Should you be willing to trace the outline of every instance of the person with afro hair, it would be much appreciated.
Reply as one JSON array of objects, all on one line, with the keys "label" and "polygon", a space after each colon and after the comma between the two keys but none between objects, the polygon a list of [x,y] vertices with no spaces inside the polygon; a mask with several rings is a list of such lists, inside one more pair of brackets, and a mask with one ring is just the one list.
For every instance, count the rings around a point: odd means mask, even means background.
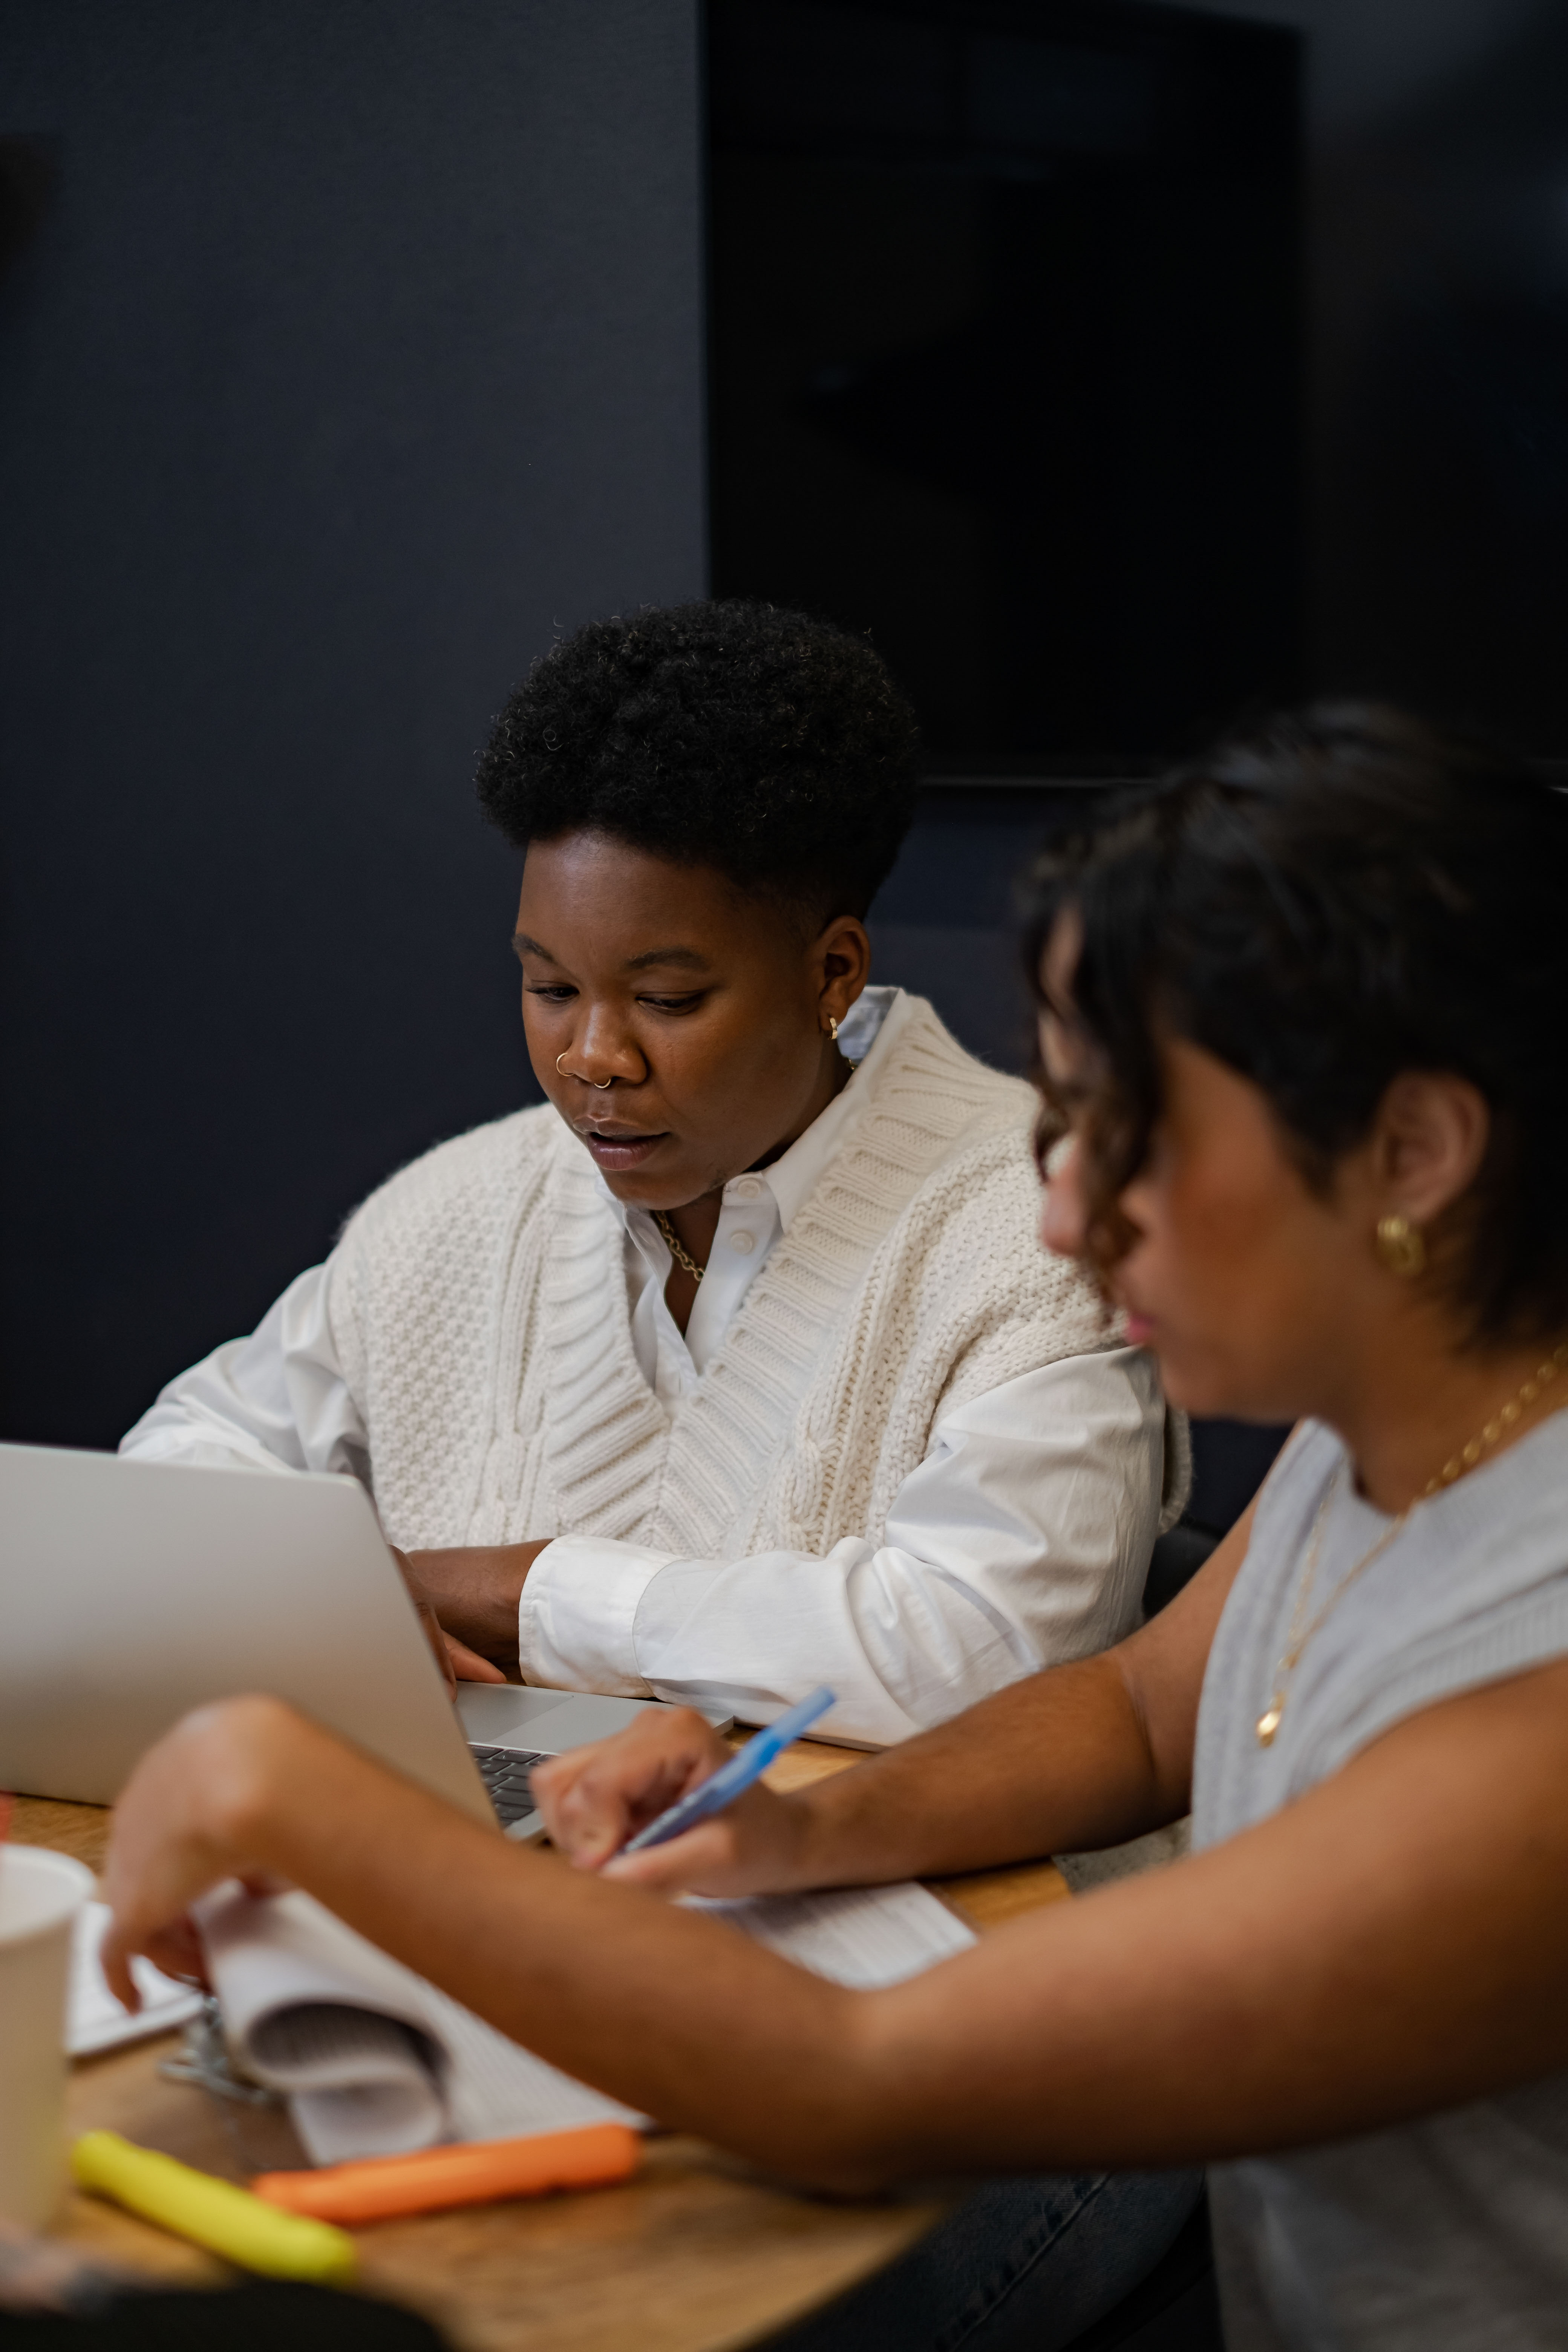
[{"label": "person with afro hair", "polygon": [[1181,1471],[1148,1354],[1127,1345],[1092,1281],[1037,1244],[1032,1090],[964,1053],[924,1001],[869,982],[867,914],[911,819],[918,771],[913,715],[865,639],[764,604],[700,603],[589,623],[538,659],[499,718],[478,770],[482,809],[523,856],[516,932],[526,1042],[546,1101],[443,1144],[394,1177],[354,1213],[326,1264],[300,1276],[257,1329],[174,1381],[123,1444],[140,1456],[346,1471],[363,1478],[459,1675],[684,1702],[759,1722],[826,1682],[837,1696],[824,1730],[868,1745],[895,1742],[1047,1664],[1101,1650],[1135,1624],[1153,1538],[1178,1504]]}]

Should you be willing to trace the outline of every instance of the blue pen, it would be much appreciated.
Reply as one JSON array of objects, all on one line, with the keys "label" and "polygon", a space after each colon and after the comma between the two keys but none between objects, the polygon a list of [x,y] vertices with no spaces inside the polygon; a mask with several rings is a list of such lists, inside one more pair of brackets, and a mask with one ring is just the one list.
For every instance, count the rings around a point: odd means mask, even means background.
[{"label": "blue pen", "polygon": [[750,1787],[786,1748],[794,1742],[835,1703],[835,1693],[821,1685],[754,1737],[705,1781],[671,1806],[625,1844],[621,1851],[627,1854],[668,1842],[727,1806]]}]

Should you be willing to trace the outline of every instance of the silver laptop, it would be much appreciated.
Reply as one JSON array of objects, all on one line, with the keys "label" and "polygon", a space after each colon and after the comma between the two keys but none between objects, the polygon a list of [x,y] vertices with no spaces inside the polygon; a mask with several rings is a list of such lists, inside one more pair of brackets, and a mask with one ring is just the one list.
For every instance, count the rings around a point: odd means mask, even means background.
[{"label": "silver laptop", "polygon": [[510,1836],[531,1839],[543,1828],[529,1793],[529,1770],[539,1759],[609,1736],[657,1704],[534,1687],[462,1685],[455,1711],[366,1493],[349,1477],[155,1464],[97,1454],[0,1444],[0,1790],[101,1803],[113,1801],[142,1751],[194,1706],[247,1691],[272,1693],[478,1818],[498,1817]]}]

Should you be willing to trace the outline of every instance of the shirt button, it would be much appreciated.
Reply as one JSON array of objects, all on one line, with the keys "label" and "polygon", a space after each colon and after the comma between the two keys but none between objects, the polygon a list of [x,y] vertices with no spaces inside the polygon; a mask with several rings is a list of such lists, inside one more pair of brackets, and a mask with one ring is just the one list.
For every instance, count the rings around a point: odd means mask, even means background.
[{"label": "shirt button", "polygon": [[730,1236],[730,1246],[731,1250],[742,1255],[749,1255],[755,1248],[755,1237],[751,1232],[744,1230],[738,1230]]},{"label": "shirt button", "polygon": [[759,1197],[762,1190],[760,1183],[753,1178],[746,1177],[739,1180],[731,1186],[736,1198],[747,1200],[753,1200]]}]

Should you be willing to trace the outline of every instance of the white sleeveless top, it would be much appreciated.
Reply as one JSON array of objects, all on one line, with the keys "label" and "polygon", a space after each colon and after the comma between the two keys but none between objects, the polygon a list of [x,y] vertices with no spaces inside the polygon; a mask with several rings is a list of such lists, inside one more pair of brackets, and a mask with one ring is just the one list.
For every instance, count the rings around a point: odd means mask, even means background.
[{"label": "white sleeveless top", "polygon": [[[1390,1524],[1352,1490],[1341,1442],[1323,1426],[1307,1423],[1279,1458],[1261,1496],[1250,1549],[1221,1619],[1205,1682],[1196,1736],[1194,1846],[1214,1845],[1271,1814],[1337,1769],[1381,1732],[1424,1706],[1568,1654],[1568,1414],[1560,1412],[1501,1455],[1418,1509],[1405,1530],[1347,1592],[1305,1651],[1275,1744],[1262,1749],[1255,1737],[1288,1636],[1311,1528],[1327,1487],[1340,1480],[1325,1522],[1316,1589],[1329,1595]],[[1556,2073],[1510,2093],[1331,2145],[1211,2168],[1210,2188],[1227,2352],[1539,2352],[1568,2346],[1568,2073]]]}]

